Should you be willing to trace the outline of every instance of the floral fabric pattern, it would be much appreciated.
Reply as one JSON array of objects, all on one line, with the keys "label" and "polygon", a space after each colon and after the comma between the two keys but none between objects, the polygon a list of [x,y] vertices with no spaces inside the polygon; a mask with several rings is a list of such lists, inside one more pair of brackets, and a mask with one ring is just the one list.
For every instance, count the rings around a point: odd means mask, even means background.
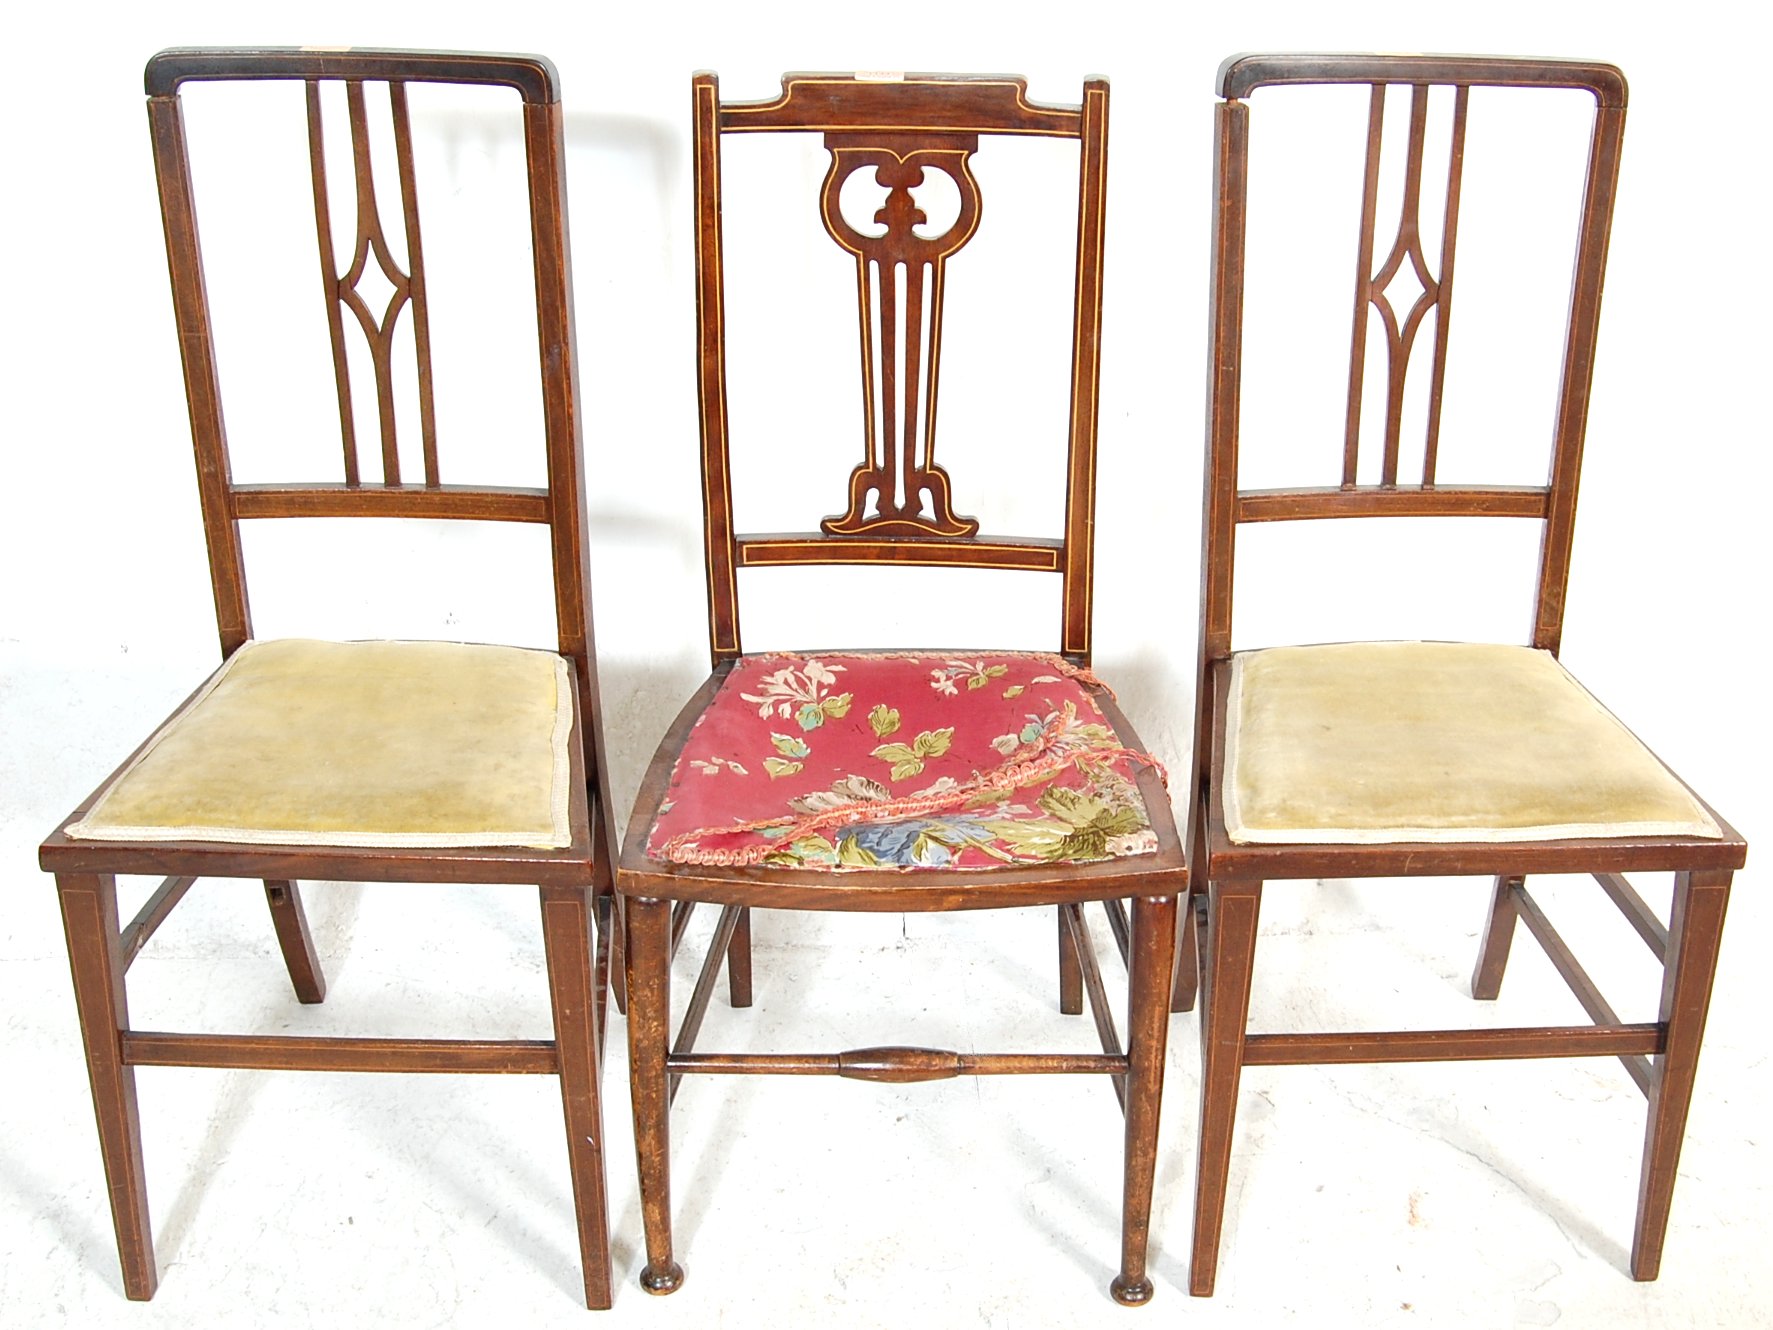
[{"label": "floral fabric pattern", "polygon": [[673,770],[669,792],[647,836],[648,857],[665,862],[822,869],[987,869],[1020,864],[1075,863],[1152,853],[1157,843],[1135,775],[1154,760],[1125,747],[1096,704],[1090,675],[1056,656],[1014,653],[971,655],[882,653],[746,657],[737,662],[695,727]]}]

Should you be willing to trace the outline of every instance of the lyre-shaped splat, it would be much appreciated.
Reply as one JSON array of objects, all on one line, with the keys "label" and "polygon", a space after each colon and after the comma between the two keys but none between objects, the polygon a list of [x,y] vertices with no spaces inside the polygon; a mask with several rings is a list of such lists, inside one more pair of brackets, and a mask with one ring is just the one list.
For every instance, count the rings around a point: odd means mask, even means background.
[{"label": "lyre-shaped splat", "polygon": [[[391,351],[399,314],[408,303],[412,305],[425,484],[433,488],[440,483],[436,444],[427,310],[411,136],[404,84],[388,82],[409,270],[403,271],[390,252],[379,214],[373,171],[363,80],[346,80],[356,204],[355,238],[350,263],[341,273],[335,258],[326,178],[319,81],[306,82],[310,155],[323,284],[332,343],[347,484],[361,483],[342,309],[350,309],[368,344],[374,372],[384,485],[401,485]],[[373,312],[360,289],[372,259],[392,291],[380,316]]]},{"label": "lyre-shaped splat", "polygon": [[[1375,217],[1387,84],[1374,84],[1370,108],[1342,486],[1356,486],[1368,310],[1377,309],[1385,328],[1388,369],[1381,486],[1397,486],[1405,380],[1417,332],[1428,311],[1437,309],[1422,482],[1426,488],[1434,483],[1451,305],[1457,223],[1469,88],[1456,88],[1438,279],[1429,270],[1420,233],[1420,210],[1428,97],[1427,86],[1414,84],[1398,234],[1377,273],[1373,268]],[[1386,293],[1407,261],[1421,290],[1401,321]]]},{"label": "lyre-shaped splat", "polygon": [[[953,515],[949,477],[933,460],[945,261],[971,239],[980,217],[980,191],[967,163],[977,147],[977,135],[920,135],[914,145],[890,136],[828,133],[824,140],[833,160],[820,197],[825,227],[838,244],[856,256],[865,416],[865,458],[851,474],[848,511],[820,524],[830,534],[973,536],[979,522]],[[889,195],[872,220],[885,229],[877,235],[863,234],[848,223],[840,212],[840,194],[847,179],[868,168]],[[912,195],[930,169],[946,174],[959,190],[959,214],[947,230],[933,238],[918,233],[928,220]]]}]

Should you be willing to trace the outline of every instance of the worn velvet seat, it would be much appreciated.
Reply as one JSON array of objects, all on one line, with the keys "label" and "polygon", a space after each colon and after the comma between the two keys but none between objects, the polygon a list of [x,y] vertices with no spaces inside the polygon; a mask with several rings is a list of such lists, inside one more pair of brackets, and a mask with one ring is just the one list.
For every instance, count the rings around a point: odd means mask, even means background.
[{"label": "worn velvet seat", "polygon": [[[1003,77],[792,74],[771,101],[722,103],[712,74],[694,80],[701,467],[713,671],[665,735],[638,792],[617,873],[626,927],[630,1067],[647,1255],[641,1286],[665,1294],[682,1284],[671,1224],[669,1107],[685,1077],[767,1073],[905,1082],[984,1074],[1081,1073],[1109,1076],[1125,1110],[1120,1267],[1110,1291],[1123,1304],[1149,1300],[1147,1241],[1178,897],[1186,882],[1182,850],[1159,771],[1090,667],[1107,84],[1086,83],[1082,106],[1031,103],[1021,80]],[[1006,1053],[884,1046],[827,1053],[701,1051],[695,1046],[724,960],[733,1006],[750,1006],[752,910],[951,911],[1056,906],[1061,1011],[1081,1014],[1087,992],[1102,1052]],[[730,376],[725,230],[743,198],[758,199],[767,156],[804,150],[807,164],[829,157],[820,189],[772,191],[770,227],[797,210],[812,226],[807,300],[795,301],[792,281],[770,282],[770,326],[805,328],[860,352],[856,414],[815,412],[800,440],[787,427],[795,410],[767,412],[768,462],[751,453],[749,476],[767,475],[790,524],[811,515],[789,481],[817,473],[815,445],[849,434],[848,458],[831,454],[824,506],[846,504],[811,530],[745,532],[736,525],[733,473],[747,459],[728,434],[729,387],[769,382],[773,402],[805,408],[808,366],[775,344],[737,346],[757,372]],[[870,617],[852,576],[842,594],[803,598],[794,629],[827,650],[748,655],[740,642],[739,571],[792,565],[868,566],[878,595],[894,596],[894,576],[946,577],[913,650],[861,652],[843,644]],[[959,570],[1058,575],[1056,651],[934,650],[975,593]],[[945,292],[979,272],[973,238],[1046,238],[999,281],[1034,287],[1051,278],[1049,310],[1071,309],[1053,328],[1005,316],[988,281],[973,287],[967,306],[975,356],[943,357]],[[1005,378],[1044,363],[1071,392],[1026,415],[1057,467],[988,451],[1008,431],[996,417],[937,439],[937,389],[1001,404]],[[1129,967],[1128,1038],[1122,1046],[1085,922],[1084,903],[1101,901]],[[696,907],[720,906],[706,961],[673,1035],[670,959]],[[981,536],[981,525],[1046,486],[1061,520],[1056,533]],[[1021,148],[1043,163],[987,222],[977,158],[1013,166]],[[978,482],[981,517],[960,513],[938,452]],[[854,302],[855,320],[831,330],[827,297]],[[685,1108],[709,1112],[717,1081],[700,1083]],[[752,172],[723,202],[723,170]],[[993,347],[994,374],[978,373],[978,346]],[[850,1204],[807,1181],[819,1205]],[[796,1001],[818,1003],[817,986],[802,987]]]},{"label": "worn velvet seat", "polygon": [[1547,651],[1503,644],[1376,642],[1279,648],[1237,653],[1230,661],[1223,809],[1227,837],[1235,844],[1291,843],[1497,842],[1640,835],[1720,837],[1720,827],[1696,798]]},{"label": "worn velvet seat", "polygon": [[[222,662],[179,709],[41,844],[40,864],[56,876],[126,1296],[147,1300],[158,1287],[134,1069],[138,1066],[555,1075],[559,1081],[585,1303],[611,1305],[600,1078],[613,883],[584,542],[584,508],[564,206],[564,144],[555,71],[542,57],[360,50],[210,50],[163,51],[147,65],[148,105]],[[327,984],[302,903],[302,881],[513,884],[538,892],[553,1037],[499,1040],[138,1030],[131,1023],[124,975],[157,930],[200,879],[261,881],[296,1000],[321,1003]],[[552,650],[438,641],[255,639],[242,525],[269,520],[323,542],[310,518],[420,519],[525,524],[545,531],[546,558],[506,564],[492,544],[485,585],[509,596],[512,577],[530,577],[553,591]],[[228,389],[259,449],[254,466],[291,466],[292,441],[263,421],[335,416],[340,434],[317,451],[333,477],[286,483],[235,482],[217,348],[276,347],[303,321],[260,295],[274,267],[301,275],[291,288],[323,296],[305,326],[331,330],[333,374],[304,377],[279,360],[269,401],[242,372]],[[247,317],[218,338],[208,293],[229,265],[205,268],[197,225],[200,176],[212,220],[242,167],[228,147],[278,164],[308,159],[292,180],[298,197],[313,191],[315,235],[289,250],[255,214]],[[484,371],[484,342],[431,339],[431,329],[488,321],[428,295],[427,266],[457,298],[502,248],[527,246],[534,281],[519,284],[514,336],[536,358],[517,380]],[[453,483],[464,400],[492,414],[511,457],[527,450],[532,487]],[[474,106],[478,130],[513,163],[506,197],[438,149],[436,83]],[[386,613],[413,590],[402,571],[352,564]],[[428,254],[420,240],[420,181],[453,223]],[[285,1199],[264,1197],[269,1260],[287,1259]],[[118,876],[156,878],[134,918],[120,925]],[[199,152],[188,151],[184,90],[189,83],[234,85],[192,97]],[[433,388],[441,380],[472,385],[441,411]],[[335,603],[317,579],[307,604],[321,620]],[[381,551],[398,568],[400,539],[384,524]],[[449,959],[431,957],[428,979],[450,983]],[[239,138],[203,133],[237,114]],[[144,448],[177,422],[144,423]],[[405,909],[431,908],[422,890]]]},{"label": "worn velvet seat", "polygon": [[515,846],[557,848],[569,845],[570,739],[574,722],[572,666],[558,654],[510,647],[440,642],[332,642],[285,639],[248,643],[235,652],[65,832],[72,839],[426,847]]}]

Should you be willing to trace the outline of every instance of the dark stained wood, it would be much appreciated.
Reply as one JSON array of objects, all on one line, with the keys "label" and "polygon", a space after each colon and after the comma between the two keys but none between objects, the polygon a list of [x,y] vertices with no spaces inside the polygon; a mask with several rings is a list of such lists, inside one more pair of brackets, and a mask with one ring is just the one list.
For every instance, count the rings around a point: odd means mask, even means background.
[{"label": "dark stained wood", "polygon": [[700,1053],[670,1054],[665,1063],[672,1074],[739,1074],[830,1075],[869,1080],[907,1082],[948,1078],[952,1075],[1103,1074],[1124,1077],[1128,1066],[1125,1055],[1094,1054],[976,1053],[897,1047],[853,1050],[829,1054],[758,1054]]},{"label": "dark stained wood", "polygon": [[1367,487],[1353,489],[1309,488],[1239,492],[1234,499],[1235,520],[1239,523],[1347,517],[1510,517],[1545,518],[1550,494],[1546,489],[1466,486],[1458,488],[1409,488],[1387,489]]},{"label": "dark stained wood", "polygon": [[1583,60],[1510,57],[1349,53],[1264,53],[1230,55],[1219,66],[1217,86],[1221,98],[1246,99],[1256,88],[1291,84],[1382,83],[1416,84],[1433,83],[1461,86],[1584,88],[1595,94],[1600,107],[1625,107],[1626,85],[1623,74],[1611,65]]},{"label": "dark stained wood", "polygon": [[[1061,576],[1059,651],[1086,667],[1091,646],[1094,515],[1106,194],[1107,83],[1091,79],[1079,107],[1034,107],[1020,79],[913,75],[881,81],[845,75],[788,75],[780,99],[723,105],[714,74],[692,80],[699,409],[711,676],[672,723],[641,783],[617,873],[627,908],[630,1059],[647,1257],[640,1284],[650,1292],[670,1292],[682,1283],[670,1228],[668,1103],[684,1073],[826,1075],[901,1083],[974,1075],[1082,1072],[1111,1075],[1128,1103],[1122,1267],[1114,1293],[1130,1303],[1150,1296],[1145,1264],[1176,899],[1186,888],[1186,864],[1159,771],[1144,769],[1138,780],[1159,843],[1155,855],[1081,865],[1032,865],[965,873],[727,867],[654,861],[646,855],[648,835],[685,742],[741,654],[737,569],[804,564],[1030,570]],[[886,912],[1058,906],[1062,1010],[1080,1011],[1087,991],[1108,1051],[1101,1054],[982,1054],[891,1046],[828,1054],[691,1052],[686,1036],[666,1047],[672,915],[699,901],[724,906],[723,920],[690,1001],[687,1029],[693,1039],[725,953],[736,1006],[752,997],[745,915],[754,908]],[[727,396],[721,192],[725,133],[818,132],[832,160],[816,199],[827,234],[854,261],[857,326],[833,334],[859,339],[863,427],[840,511],[811,531],[735,534]],[[953,509],[947,472],[935,462],[945,293],[969,260],[960,253],[988,212],[973,162],[987,159],[1001,133],[1050,135],[1079,141],[1078,212],[1063,530],[1056,536],[979,535],[977,522]],[[1131,953],[1130,1023],[1140,1042],[1123,1054],[1078,903],[1137,898],[1132,926],[1119,915],[1122,950]],[[914,191],[932,172],[948,175],[961,196],[958,220],[941,236],[922,236]],[[843,220],[836,204],[844,179],[868,171],[887,192],[871,235]],[[1139,748],[1135,733],[1104,690],[1097,702],[1126,745]],[[946,465],[964,464],[944,448]]]},{"label": "dark stained wood", "polygon": [[1499,875],[1494,881],[1490,905],[1471,982],[1472,996],[1478,1000],[1489,1001],[1497,999],[1512,944],[1517,916],[1515,890],[1525,882],[1521,876]]},{"label": "dark stained wood", "polygon": [[[722,910],[684,1017],[670,1051],[674,1056],[692,1051],[714,991],[722,965],[732,941],[742,910],[736,906],[727,906]],[[666,1102],[674,1100],[680,1081],[678,1077],[672,1077]]]},{"label": "dark stained wood", "polygon": [[743,907],[739,912],[729,945],[726,950],[730,1005],[736,1009],[750,1007],[753,1001],[751,950],[751,910]]},{"label": "dark stained wood", "polygon": [[385,517],[549,523],[551,519],[550,497],[546,489],[449,487],[399,488],[359,487],[349,484],[241,485],[232,487],[230,508],[236,519],[343,517]]},{"label": "dark stained wood", "polygon": [[[1560,642],[1607,243],[1620,158],[1626,83],[1615,68],[1586,62],[1435,56],[1255,55],[1233,57],[1222,66],[1216,165],[1201,627],[1190,836],[1193,898],[1207,902],[1202,969],[1202,1103],[1191,1292],[1208,1295],[1214,1288],[1241,1069],[1245,1065],[1618,1056],[1651,1101],[1631,1272],[1640,1279],[1656,1276],[1731,872],[1746,859],[1746,843],[1722,818],[1719,839],[1645,835],[1573,840],[1366,844],[1233,844],[1226,832],[1223,801],[1236,530],[1244,522],[1388,516],[1481,516],[1538,519],[1544,528],[1530,644],[1556,652]],[[1547,487],[1438,486],[1435,480],[1467,126],[1472,86],[1582,88],[1596,97]],[[1371,87],[1342,487],[1244,491],[1237,489],[1250,94],[1264,85],[1354,82]],[[1522,920],[1596,1025],[1515,1029],[1272,1033],[1246,1030],[1261,888],[1266,881],[1361,877],[1437,877],[1490,876],[1494,882],[1472,983],[1474,997],[1491,1000],[1499,992],[1517,920]],[[1662,1009],[1656,1022],[1624,1025],[1523,884],[1528,874],[1591,873],[1665,965]],[[1429,270],[1417,223],[1430,85],[1450,85],[1455,90],[1439,275]],[[1411,86],[1400,229],[1383,264],[1373,271],[1375,200],[1386,88]],[[1437,318],[1421,486],[1399,477],[1397,409],[1414,330],[1433,307]],[[1384,453],[1378,486],[1356,483],[1367,309],[1378,309],[1390,349]],[[1632,870],[1676,873],[1678,926],[1667,930],[1621,875]],[[1424,293],[1400,321],[1382,293],[1407,262]],[[1192,977],[1178,967],[1176,1001],[1192,995]]]},{"label": "dark stained wood", "polygon": [[158,928],[170,914],[196,880],[193,876],[167,877],[150,896],[129,924],[121,930],[118,962],[125,971]]},{"label": "dark stained wood", "polygon": [[1669,931],[1656,914],[1623,876],[1615,873],[1594,873],[1595,879],[1640,935],[1659,962],[1665,960]]},{"label": "dark stained wood", "polygon": [[[1617,1026],[1620,1019],[1536,901],[1523,885],[1516,885],[1511,892],[1519,918],[1529,929],[1583,1008],[1598,1026]],[[1651,1076],[1649,1064],[1642,1056],[1622,1055],[1621,1062],[1642,1091],[1649,1093]]]},{"label": "dark stained wood", "polygon": [[559,1070],[554,1044],[546,1041],[492,1041],[207,1034],[142,1031],[122,1035],[123,1060],[130,1065],[351,1072],[553,1074]]},{"label": "dark stained wood", "polygon": [[129,1020],[122,959],[118,943],[118,915],[114,877],[95,874],[57,874],[57,889],[68,945],[76,1003],[95,1108],[111,1213],[117,1238],[125,1295],[134,1301],[151,1299],[158,1282],[150,1224],[134,1072],[123,1056],[122,1042]]},{"label": "dark stained wood", "polygon": [[[550,532],[559,652],[574,669],[574,724],[568,738],[568,846],[549,850],[506,848],[428,849],[71,840],[64,829],[87,812],[99,794],[88,797],[40,846],[39,863],[57,875],[127,1295],[146,1299],[155,1285],[132,1069],[137,1065],[372,1071],[544,1073],[559,1076],[587,1306],[608,1307],[611,1296],[599,1073],[612,916],[613,850],[590,618],[560,115],[552,67],[541,58],[380,51],[178,50],[157,56],[147,67],[148,109],[222,657],[229,657],[252,633],[238,523],[257,518],[391,516],[547,523]],[[299,1001],[320,1002],[326,987],[296,886],[298,880],[511,883],[540,889],[554,1037],[546,1041],[363,1039],[133,1031],[128,1028],[122,971],[196,877],[262,878],[274,927]],[[233,485],[178,88],[188,80],[277,79],[307,83],[312,178],[345,441],[346,479],[308,484]],[[529,206],[548,486],[542,490],[442,485],[439,473],[416,175],[404,84],[427,80],[515,88],[522,99]],[[321,158],[318,80],[345,79],[357,208],[352,255],[340,270],[331,253],[331,210]],[[413,311],[425,485],[399,485],[389,358],[395,317],[408,304]],[[344,369],[344,307],[367,337],[377,375],[383,482],[366,485],[358,473]],[[395,265],[376,207],[364,80],[388,82],[406,246],[405,271]],[[167,878],[128,928],[117,925],[114,876],[139,872]],[[397,288],[388,309],[371,312],[354,288],[372,259]]]},{"label": "dark stained wood", "polygon": [[264,886],[276,936],[298,1000],[304,1004],[317,1004],[325,999],[326,981],[310,931],[298,886],[294,881],[267,881]]},{"label": "dark stained wood", "polygon": [[1603,1026],[1575,1026],[1404,1031],[1325,1032],[1305,1034],[1245,1034],[1241,1061],[1247,1066],[1307,1065],[1541,1058],[1562,1058],[1618,1055],[1623,1062],[1634,1055],[1660,1052],[1663,1044],[1662,1028],[1654,1023],[1622,1024],[1613,1019]]},{"label": "dark stained wood", "polygon": [[1665,1046],[1656,1062],[1649,1094],[1649,1111],[1630,1266],[1633,1279],[1653,1280],[1659,1273],[1671,1202],[1709,1004],[1732,878],[1728,871],[1677,875],[1669,937],[1669,962],[1665,967],[1657,1021],[1665,1030]]},{"label": "dark stained wood", "polygon": [[1061,137],[1082,137],[1085,116],[1080,108],[1034,104],[1027,101],[1025,80],[1019,77],[936,74],[857,75],[818,73],[793,73],[783,76],[781,96],[764,102],[722,104],[718,112],[718,127],[723,132],[778,130],[841,131],[861,128],[919,133],[962,131],[998,134],[1028,133]]}]

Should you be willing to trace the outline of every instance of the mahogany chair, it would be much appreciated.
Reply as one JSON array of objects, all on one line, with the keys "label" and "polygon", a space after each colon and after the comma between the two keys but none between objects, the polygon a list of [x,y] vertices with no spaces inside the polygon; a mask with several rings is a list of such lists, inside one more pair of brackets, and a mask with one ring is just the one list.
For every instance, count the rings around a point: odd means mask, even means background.
[{"label": "mahogany chair", "polygon": [[[1193,826],[1195,905],[1204,907],[1201,1121],[1191,1292],[1213,1292],[1241,1070],[1245,1066],[1470,1059],[1618,1056],[1650,1104],[1630,1271],[1638,1280],[1656,1277],[1732,874],[1745,861],[1745,843],[1579,686],[1558,661],[1574,515],[1626,98],[1625,79],[1610,65],[1564,61],[1418,56],[1254,55],[1230,58],[1219,73],[1203,601]],[[1594,109],[1546,484],[1502,487],[1443,482],[1435,475],[1450,332],[1467,120],[1472,88],[1573,89],[1592,94]],[[1317,488],[1240,488],[1240,399],[1251,94],[1271,84],[1371,85],[1346,428],[1340,483]],[[1248,1033],[1247,1025],[1263,883],[1272,879],[1494,875],[1494,891],[1471,988],[1476,999],[1496,999],[1517,918],[1527,926],[1594,1023],[1590,1026],[1394,1032]],[[1236,536],[1244,523],[1394,516],[1498,517],[1542,524],[1529,644],[1351,643],[1232,652],[1232,591]],[[1623,1024],[1526,888],[1528,874],[1591,874],[1663,965],[1659,1018]],[[1451,117],[1444,216],[1438,245],[1424,242],[1420,217],[1429,92],[1450,87]],[[1394,241],[1376,230],[1376,196],[1389,87],[1410,88],[1399,229]],[[1435,312],[1426,416],[1421,479],[1399,470],[1402,400],[1412,343]],[[1363,389],[1384,393],[1382,454],[1376,484],[1359,478]],[[1665,924],[1626,879],[1626,872],[1673,872],[1672,918]],[[1389,373],[1362,381],[1371,309],[1382,323]],[[1386,291],[1406,263],[1422,288],[1410,310],[1395,310]],[[1515,91],[1515,106],[1544,92]]]},{"label": "mahogany chair", "polygon": [[[564,198],[562,121],[553,66],[541,57],[372,51],[167,50],[147,64],[146,89],[223,662],[161,728],[41,844],[40,865],[56,875],[127,1296],[147,1300],[157,1288],[135,1086],[136,1066],[553,1074],[560,1078],[586,1303],[604,1309],[611,1301],[599,1083],[612,882],[587,570]],[[530,885],[539,888],[553,1039],[508,1041],[171,1033],[131,1028],[124,972],[195,880],[208,877],[261,879],[297,999],[320,1003],[326,987],[297,886],[299,879]],[[321,268],[343,437],[343,481],[243,485],[232,480],[180,89],[189,82],[288,80],[293,141],[304,95]],[[490,105],[519,94],[527,159],[527,216],[533,263],[545,489],[448,485],[439,478],[439,439],[450,444],[449,422],[434,419],[433,378],[457,367],[431,352],[408,87],[428,83],[485,85]],[[254,640],[242,553],[242,521],[321,517],[423,518],[547,525],[558,633],[558,651],[440,642]],[[352,206],[326,178],[322,91],[343,83],[356,199],[354,253],[336,252],[330,219]],[[421,417],[423,478],[403,474],[393,390],[395,330],[409,306]],[[359,457],[347,348],[360,327],[371,355],[379,448]],[[117,874],[167,875],[129,924],[119,928]],[[396,175],[401,212],[394,244],[377,208],[376,171]],[[371,153],[371,107],[390,109],[395,162]],[[367,267],[379,267],[394,291],[378,314],[358,285]]]},{"label": "mahogany chair", "polygon": [[[788,75],[774,101],[723,104],[713,74],[693,80],[702,465],[713,674],[676,719],[641,786],[617,873],[626,924],[631,1079],[647,1249],[642,1287],[662,1295],[678,1288],[669,1196],[669,1105],[683,1074],[815,1074],[900,1083],[982,1074],[1093,1073],[1112,1076],[1126,1112],[1122,1267],[1110,1290],[1124,1304],[1147,1301],[1146,1248],[1176,915],[1186,866],[1161,781],[1107,690],[1089,674],[1096,406],[1108,86],[1087,82],[1081,107],[1030,104],[1022,80],[1007,77]],[[693,1051],[724,954],[735,1005],[750,1005],[749,913],[752,908],[876,912],[965,910],[1034,905],[1058,906],[1062,1010],[1079,1013],[1089,991],[1104,1052],[966,1054],[925,1048],[879,1047],[816,1055]],[[722,214],[723,141],[762,134],[820,135],[830,163],[814,206],[837,250],[819,249],[835,283],[856,282],[864,427],[843,510],[809,533],[736,534],[729,439]],[[960,252],[981,225],[982,191],[970,163],[998,136],[1046,136],[1079,144],[1075,239],[1069,413],[1053,430],[1066,438],[1063,531],[1054,539],[981,536],[977,519],[955,513],[948,474],[933,459],[945,283],[967,272]],[[1056,653],[934,649],[746,654],[740,640],[736,571],[794,565],[1026,569],[1059,576],[1062,607]],[[1103,900],[1130,966],[1129,1039],[1123,1052],[1087,935],[1082,904]],[[675,1039],[670,1033],[670,957],[696,903],[721,906],[711,948]],[[939,173],[959,192],[954,221],[937,234],[917,191]],[[841,193],[858,171],[886,197],[872,217],[846,218]],[[944,458],[967,466],[969,439],[943,440]],[[809,634],[828,643],[845,631],[836,613]],[[1000,491],[1026,477],[997,476]]]}]

